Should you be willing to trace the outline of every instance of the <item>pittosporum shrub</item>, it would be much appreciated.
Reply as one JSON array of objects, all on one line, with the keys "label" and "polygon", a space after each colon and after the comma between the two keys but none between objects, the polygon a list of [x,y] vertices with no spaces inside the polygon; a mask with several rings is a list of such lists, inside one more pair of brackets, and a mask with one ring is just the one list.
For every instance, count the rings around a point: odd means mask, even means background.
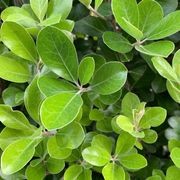
[{"label": "pittosporum shrub", "polygon": [[102,179],[109,180],[176,180],[180,179],[180,112],[179,108],[180,98],[180,52],[179,48],[180,32],[180,13],[177,0],[104,0],[79,0],[30,0],[29,4],[19,5],[17,0],[12,7],[12,2],[3,0],[0,5],[5,9],[1,12],[0,51],[0,83],[2,95],[1,97],[0,112],[1,129],[0,136],[1,160],[1,179],[12,179],[19,180],[23,179],[34,180],[49,179],[80,180]]}]

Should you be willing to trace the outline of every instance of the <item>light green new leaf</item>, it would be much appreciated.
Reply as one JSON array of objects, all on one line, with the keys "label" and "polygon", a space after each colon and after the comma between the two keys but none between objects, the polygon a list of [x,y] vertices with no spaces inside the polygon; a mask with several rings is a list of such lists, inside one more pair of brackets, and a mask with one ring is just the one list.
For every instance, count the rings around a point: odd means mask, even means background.
[{"label": "light green new leaf", "polygon": [[79,176],[78,175],[78,180],[92,180],[92,171],[89,169],[85,169],[85,167]]},{"label": "light green new leaf", "polygon": [[166,176],[166,180],[171,180],[180,179],[180,172],[179,168],[178,168],[175,166],[171,166],[167,169]]},{"label": "light green new leaf", "polygon": [[42,21],[46,13],[48,6],[48,0],[30,0],[30,4],[32,9],[36,15],[39,19],[41,21]]},{"label": "light green new leaf", "polygon": [[175,81],[179,81],[178,80],[177,76],[173,69],[170,65],[164,58],[158,57],[154,57],[151,59],[154,66],[160,75],[169,80],[177,82]]},{"label": "light green new leaf", "polygon": [[147,108],[147,109],[144,115],[140,121],[139,125],[141,128],[145,128],[156,127],[160,125],[165,121],[167,114],[167,113],[166,109],[165,109],[161,107],[150,107],[152,108]]},{"label": "light green new leaf", "polygon": [[27,179],[30,180],[43,180],[46,175],[46,167],[42,164],[44,163],[41,163],[34,167],[30,165],[26,168],[25,174]]},{"label": "light green new leaf", "polygon": [[170,156],[175,165],[179,168],[180,168],[180,148],[178,147],[176,147],[172,149]]},{"label": "light green new leaf", "polygon": [[95,136],[94,136],[92,141],[91,144],[93,146],[101,147],[101,148],[105,150],[111,154],[113,143],[112,139],[104,135],[100,134],[99,134]]},{"label": "light green new leaf", "polygon": [[61,77],[66,79],[70,81],[76,82],[77,81],[77,77],[78,61],[76,51],[74,46],[71,41],[63,32],[58,29],[54,27],[49,26],[40,31],[39,35],[38,36],[37,45],[39,53],[45,65],[49,68],[55,73]]},{"label": "light green new leaf", "polygon": [[133,109],[136,109],[137,107],[140,103],[140,101],[137,95],[133,93],[129,92],[130,93],[127,93],[124,97],[122,101],[121,108],[123,114],[128,117],[132,119],[133,117]]},{"label": "light green new leaf", "polygon": [[82,172],[83,170],[82,166],[78,165],[74,165],[76,164],[73,165],[68,167],[64,174],[64,180],[77,180],[79,176]]},{"label": "light green new leaf", "polygon": [[175,139],[172,139],[168,141],[168,149],[170,153],[175,147],[176,147],[180,148],[180,141]]},{"label": "light green new leaf", "polygon": [[0,70],[0,77],[8,81],[19,83],[23,83],[29,81],[31,77],[31,73],[29,68],[28,63],[21,60],[14,56],[15,57],[9,57],[2,55],[0,55],[0,65],[2,68]]},{"label": "light green new leaf", "polygon": [[83,159],[89,163],[95,166],[103,166],[109,162],[111,158],[111,156],[109,152],[104,149],[97,146],[90,146],[92,147],[85,148],[82,152]]},{"label": "light green new leaf", "polygon": [[80,63],[78,70],[78,74],[81,85],[85,85],[85,84],[89,83],[89,82],[93,75],[95,68],[95,63],[93,58],[91,57],[85,57]]},{"label": "light green new leaf", "polygon": [[103,40],[106,45],[111,49],[120,53],[126,53],[130,52],[133,48],[133,47],[128,40],[119,33],[107,31],[107,33],[106,31],[103,35]]},{"label": "light green new leaf", "polygon": [[175,101],[179,103],[180,103],[180,83],[177,83],[170,81],[167,80],[166,86],[168,91],[170,95],[174,100]]},{"label": "light green new leaf", "polygon": [[147,32],[153,28],[155,24],[159,23],[159,22],[163,17],[163,10],[158,2],[157,2],[153,0],[143,0],[138,4],[139,14],[139,29],[146,35]]},{"label": "light green new leaf", "polygon": [[81,3],[87,7],[89,7],[92,1],[93,0],[79,0]]},{"label": "light green new leaf", "polygon": [[85,135],[84,131],[82,127],[79,123],[75,122],[72,123],[65,127],[59,130],[57,134],[56,135],[56,139],[59,146],[63,148],[75,149],[79,147],[83,141],[85,136]]},{"label": "light green new leaf", "polygon": [[104,113],[98,109],[92,109],[91,111],[90,109],[89,115],[89,119],[95,121],[100,121],[104,119]]},{"label": "light green new leaf", "polygon": [[154,24],[154,28],[149,31],[146,36],[148,40],[156,40],[164,38],[176,33],[177,32],[180,30],[180,21],[178,21],[180,18],[180,10],[176,11],[175,11],[171,13],[166,16],[159,22],[155,25]]},{"label": "light green new leaf", "polygon": [[158,42],[154,42],[147,45],[139,45],[135,46],[136,50],[142,53],[152,56],[164,57],[168,57],[173,51],[175,47],[173,42],[169,41],[156,41]]},{"label": "light green new leaf", "polygon": [[49,173],[53,174],[57,174],[63,170],[65,165],[64,161],[59,159],[55,159],[50,157],[50,159],[49,157],[46,163],[47,169]]},{"label": "light green new leaf", "polygon": [[127,76],[127,70],[126,68],[122,63],[118,62],[108,62],[101,66],[96,72],[92,81],[91,85],[93,90],[100,94],[105,95],[112,94],[116,92],[121,89],[124,84],[125,84]]},{"label": "light green new leaf", "polygon": [[123,130],[129,133],[132,133],[134,128],[134,125],[133,125],[131,120],[127,117],[122,115],[121,115],[117,117],[116,122],[119,127]]},{"label": "light green new leaf", "polygon": [[102,173],[105,180],[118,180],[116,179],[121,180],[125,180],[125,173],[123,168],[115,163],[109,163],[102,169]]},{"label": "light green new leaf", "polygon": [[135,144],[136,138],[129,134],[129,133],[122,131],[119,136],[117,140],[116,145],[115,154],[118,155],[124,154],[129,152],[134,146]]},{"label": "light green new leaf", "polygon": [[[57,94],[61,92],[76,92],[77,90],[75,86],[74,86],[70,83],[69,82],[62,79],[59,79],[45,75],[45,76],[40,77],[38,80],[38,86],[41,92],[47,97]],[[50,86],[47,86],[47,84],[50,84]]]},{"label": "light green new leaf", "polygon": [[145,135],[145,136],[142,140],[147,143],[151,144],[155,142],[156,142],[156,141],[158,137],[157,133],[155,133],[157,132],[151,129],[147,129],[143,131]]},{"label": "light green new leaf", "polygon": [[26,27],[36,27],[38,22],[37,23],[36,19],[33,19],[33,18],[29,12],[22,8],[14,6],[13,6],[6,8],[1,14],[1,19],[4,21],[10,21],[15,22]]},{"label": "light green new leaf", "polygon": [[22,112],[16,110],[12,110],[10,106],[5,105],[1,104],[3,105],[0,105],[0,122],[4,124],[6,127],[18,130],[22,130],[26,131],[33,132],[32,126],[31,125],[27,119]]},{"label": "light green new leaf", "polygon": [[54,95],[47,98],[45,100],[42,104],[40,111],[41,120],[44,127],[50,130],[61,128],[65,127],[66,126],[72,122],[76,117],[78,114],[83,103],[82,99],[80,95],[81,94],[67,93],[61,93]]},{"label": "light green new leaf", "polygon": [[54,25],[60,22],[61,18],[61,16],[59,15],[55,15],[57,14],[53,15],[46,19],[39,24],[42,26],[49,26]]},{"label": "light green new leaf", "polygon": [[21,139],[16,141],[8,146],[3,153],[1,159],[1,164],[2,172],[7,175],[13,174],[23,168],[30,160],[33,156],[35,152],[35,148],[37,145],[39,141],[34,138],[24,138],[26,139]]},{"label": "light green new leaf", "polygon": [[126,168],[135,170],[143,168],[147,166],[147,160],[144,158],[145,157],[139,154],[128,154],[130,155],[120,157],[120,163]]},{"label": "light green new leaf", "polygon": [[101,5],[103,2],[103,0],[95,0],[95,9],[98,10],[98,9]]},{"label": "light green new leaf", "polygon": [[34,120],[38,122],[40,119],[40,106],[43,100],[44,100],[44,96],[43,95],[40,91],[37,84],[38,76],[36,76],[26,89],[25,92],[24,97],[24,101],[26,109],[27,110],[29,114],[33,119]]},{"label": "light green new leaf", "polygon": [[2,26],[1,27],[1,38],[3,43],[15,54],[23,58],[34,62],[37,61],[37,53],[36,49],[35,44],[32,38],[26,30],[20,25],[14,22],[4,22]]},{"label": "light green new leaf", "polygon": [[172,63],[172,66],[179,79],[180,79],[180,50],[178,50],[174,55]]},{"label": "light green new leaf", "polygon": [[62,19],[66,19],[70,12],[72,8],[72,6],[73,0],[50,0],[48,7],[48,9],[47,13],[48,17],[49,17],[56,14],[57,15],[63,16],[62,17]]},{"label": "light green new leaf", "polygon": [[54,136],[50,138],[49,137],[47,144],[47,150],[49,154],[52,158],[59,159],[65,159],[71,155],[72,150],[67,148],[60,147],[57,143],[56,137]]}]

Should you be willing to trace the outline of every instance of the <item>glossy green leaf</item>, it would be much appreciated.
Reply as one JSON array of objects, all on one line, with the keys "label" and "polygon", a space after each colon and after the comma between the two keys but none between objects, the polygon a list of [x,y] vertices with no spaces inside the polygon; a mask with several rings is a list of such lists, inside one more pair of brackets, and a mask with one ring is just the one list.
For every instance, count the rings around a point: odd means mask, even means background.
[{"label": "glossy green leaf", "polygon": [[131,155],[123,156],[120,158],[120,163],[125,167],[129,169],[133,169],[134,170],[143,168],[147,166],[147,160],[144,158],[145,157],[139,154],[129,154]]},{"label": "glossy green leaf", "polygon": [[180,50],[178,50],[174,55],[172,63],[172,66],[179,79],[180,79],[180,72],[179,74],[180,70]]},{"label": "glossy green leaf", "polygon": [[42,21],[46,13],[48,6],[48,0],[37,0],[39,1],[35,0],[30,0],[30,4],[32,9],[36,15],[39,19],[41,21]]},{"label": "glossy green leaf", "polygon": [[121,115],[117,117],[116,122],[119,127],[123,130],[127,132],[132,133],[134,128],[134,125],[133,125],[131,120],[127,117],[122,115]]},{"label": "glossy green leaf", "polygon": [[51,130],[65,127],[66,126],[72,122],[77,116],[83,103],[81,96],[79,94],[69,93],[60,93],[55,95],[54,95],[47,98],[43,102],[40,110],[40,114],[42,123],[46,129]]},{"label": "glossy green leaf", "polygon": [[74,25],[75,25],[74,21],[66,19],[67,20],[62,20],[57,24],[54,25],[54,26],[59,28],[63,30],[65,30],[71,32],[72,32],[73,28],[74,30]]},{"label": "glossy green leaf", "polygon": [[177,32],[180,30],[180,22],[176,20],[179,19],[180,19],[180,12],[179,10],[174,12],[173,12],[164,17],[162,20],[155,25],[154,24],[154,28],[147,33],[147,39],[150,40],[156,40],[164,38],[176,33]]},{"label": "glossy green leaf", "polygon": [[169,80],[174,81],[178,81],[178,80],[177,76],[172,68],[168,62],[164,59],[160,57],[154,57],[150,60],[152,60],[154,66],[160,75]]},{"label": "glossy green leaf", "polygon": [[35,44],[32,38],[24,28],[20,25],[14,22],[4,22],[2,26],[1,27],[1,37],[4,44],[15,54],[23,58],[34,62],[37,61],[37,53],[36,49]]},{"label": "glossy green leaf", "polygon": [[157,175],[152,175],[154,176],[151,176],[145,179],[148,180],[162,180],[161,176]]},{"label": "glossy green leaf", "polygon": [[124,84],[125,84],[127,76],[127,70],[125,66],[119,62],[110,62],[103,65],[99,68],[95,74],[91,84],[92,89],[98,93],[104,95],[106,95],[114,93],[121,89]]},{"label": "glossy green leaf", "polygon": [[43,62],[49,68],[55,73],[61,77],[62,77],[70,81],[76,82],[77,80],[77,75],[78,63],[76,51],[74,46],[71,41],[63,32],[58,29],[54,27],[46,27],[39,33],[37,43],[38,50]]},{"label": "glossy green leaf", "polygon": [[46,169],[43,164],[44,163],[41,163],[34,167],[30,165],[27,167],[25,174],[27,179],[30,180],[43,180],[46,175]]},{"label": "glossy green leaf", "polygon": [[38,88],[37,82],[38,78],[38,76],[36,76],[27,88],[26,88],[24,96],[24,101],[26,109],[27,110],[29,114],[33,119],[34,120],[38,122],[40,119],[40,106],[41,104],[44,99],[43,93],[42,95],[40,91]]},{"label": "glossy green leaf", "polygon": [[61,18],[62,17],[58,15],[54,15],[46,19],[40,23],[42,26],[49,26],[54,25],[60,22]]},{"label": "glossy green leaf", "polygon": [[66,158],[70,156],[72,151],[71,149],[60,147],[57,143],[56,137],[55,136],[50,138],[49,139],[47,143],[47,150],[50,156],[55,159],[61,159],[61,160]]},{"label": "glossy green leaf", "polygon": [[123,168],[119,166],[115,163],[109,163],[103,168],[102,173],[105,180],[117,180],[117,179],[121,180],[125,180],[125,173]]},{"label": "glossy green leaf", "polygon": [[63,160],[55,159],[50,157],[47,161],[46,164],[48,172],[53,174],[57,174],[63,170],[65,166],[65,164]]},{"label": "glossy green leaf", "polygon": [[139,5],[138,3],[139,15],[139,29],[145,34],[154,27],[155,24],[159,23],[159,22],[163,17],[163,11],[161,7],[158,2],[157,2],[153,0],[142,0],[144,1],[140,1]]},{"label": "glossy green leaf", "polygon": [[83,168],[79,165],[73,165],[71,166],[65,171],[64,176],[64,180],[77,180],[79,176],[83,170]]},{"label": "glossy green leaf", "polygon": [[88,180],[92,180],[92,171],[89,169],[85,169],[85,167],[79,176],[78,175],[78,180],[86,180],[84,179]]},{"label": "glossy green leaf", "polygon": [[156,41],[158,42],[154,42],[150,44],[146,45],[142,46],[144,45],[135,46],[136,50],[142,53],[146,54],[150,56],[166,57],[167,57],[171,54],[175,47],[173,42],[169,41]]},{"label": "glossy green leaf", "polygon": [[95,63],[93,58],[91,57],[85,57],[80,63],[78,71],[78,74],[81,85],[85,85],[85,84],[89,83],[89,82],[93,75],[95,68]]},{"label": "glossy green leaf", "polygon": [[115,154],[118,155],[124,154],[129,152],[134,147],[136,139],[133,136],[126,132],[122,131],[119,136],[117,140],[116,145]]},{"label": "glossy green leaf", "polygon": [[28,63],[26,62],[24,62],[14,56],[14,59],[13,57],[9,57],[2,55],[0,55],[0,65],[4,68],[1,68],[0,73],[0,77],[8,81],[19,83],[23,83],[29,81],[31,77],[30,68],[29,70]]},{"label": "glossy green leaf", "polygon": [[117,52],[122,53],[126,53],[130,52],[133,48],[133,47],[128,40],[119,33],[112,32],[108,31],[109,32],[105,32],[103,35],[103,40],[106,45],[111,49]]},{"label": "glossy green leaf", "polygon": [[111,158],[111,155],[105,150],[104,149],[97,146],[90,146],[92,147],[85,148],[82,152],[83,159],[89,163],[95,166],[103,166],[109,162]]},{"label": "glossy green leaf", "polygon": [[8,146],[3,153],[1,159],[1,164],[2,172],[7,175],[13,174],[14,173],[18,171],[26,165],[33,156],[35,152],[35,148],[37,145],[37,141],[35,138],[34,140],[31,138],[27,138],[25,139],[21,139],[16,141]]},{"label": "glossy green leaf", "polygon": [[180,141],[175,139],[170,139],[168,142],[168,149],[170,153],[175,147],[176,147],[180,148]]},{"label": "glossy green leaf", "polygon": [[166,176],[166,180],[170,180],[179,179],[180,177],[180,173],[179,168],[178,168],[175,166],[171,166],[167,169]]},{"label": "glossy green leaf", "polygon": [[90,120],[99,121],[104,119],[104,113],[101,111],[97,109],[92,109],[89,114],[89,118]]},{"label": "glossy green leaf", "polygon": [[21,111],[13,110],[12,110],[10,106],[5,105],[1,104],[0,107],[0,122],[2,122],[6,127],[19,130],[23,130],[33,132],[33,131],[32,127],[27,119]]},{"label": "glossy green leaf", "polygon": [[172,149],[170,156],[175,165],[179,168],[180,168],[180,148],[178,147],[176,147]]},{"label": "glossy green leaf", "polygon": [[83,141],[85,136],[85,135],[84,131],[82,127],[79,123],[75,122],[72,123],[58,131],[57,136],[56,134],[56,139],[59,146],[65,148],[71,149],[75,149],[79,147]]},{"label": "glossy green leaf", "polygon": [[149,144],[153,143],[157,140],[158,136],[156,132],[156,131],[149,129],[147,129],[143,131],[145,135],[146,136],[142,139],[145,143],[149,143]]},{"label": "glossy green leaf", "polygon": [[152,108],[148,108],[145,113],[140,122],[139,126],[142,128],[156,127],[160,125],[165,121],[167,113],[166,109],[159,107],[150,107]]}]

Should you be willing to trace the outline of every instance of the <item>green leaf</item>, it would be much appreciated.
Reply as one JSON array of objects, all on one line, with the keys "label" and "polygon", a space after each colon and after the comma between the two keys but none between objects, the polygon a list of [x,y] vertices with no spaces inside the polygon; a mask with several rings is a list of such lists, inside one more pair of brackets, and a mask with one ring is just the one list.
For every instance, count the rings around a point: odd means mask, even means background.
[{"label": "green leaf", "polygon": [[145,136],[142,140],[146,143],[152,144],[152,143],[156,142],[156,141],[158,137],[157,133],[156,132],[156,131],[149,129],[147,129],[143,131],[145,135]]},{"label": "green leaf", "polygon": [[72,32],[73,28],[74,30],[74,25],[75,25],[74,21],[70,20],[61,20],[59,23],[54,25],[56,27],[60,28],[61,30],[65,30],[71,32]]},{"label": "green leaf", "polygon": [[125,180],[125,173],[123,168],[114,163],[109,163],[103,168],[102,173],[105,180],[117,180],[117,179],[121,180]]},{"label": "green leaf", "polygon": [[35,148],[37,145],[39,141],[33,138],[24,138],[26,139],[21,139],[16,141],[8,146],[3,153],[1,159],[1,164],[2,172],[7,175],[13,174],[23,168],[30,160],[33,156],[35,152]]},{"label": "green leaf", "polygon": [[159,22],[156,25],[155,24],[153,29],[148,32],[146,36],[148,40],[156,40],[164,38],[176,33],[177,32],[180,30],[180,22],[176,20],[179,19],[180,19],[180,11],[178,10],[179,11],[175,11],[171,13],[166,16]]},{"label": "green leaf", "polygon": [[37,44],[38,50],[43,62],[49,68],[55,73],[61,77],[62,77],[70,81],[76,82],[77,81],[77,77],[78,61],[76,51],[74,46],[71,41],[63,32],[58,29],[54,27],[47,27],[40,31],[40,32],[38,36]]},{"label": "green leaf", "polygon": [[170,153],[175,147],[176,147],[180,148],[180,141],[175,139],[172,139],[168,141],[168,149]]},{"label": "green leaf", "polygon": [[166,176],[166,180],[170,180],[179,179],[180,177],[180,173],[179,168],[178,168],[175,166],[171,166],[167,169]]},{"label": "green leaf", "polygon": [[54,15],[46,19],[40,23],[42,27],[43,26],[49,26],[54,25],[60,22],[61,18],[62,17],[58,15]]},{"label": "green leaf", "polygon": [[27,179],[30,180],[43,180],[46,175],[46,169],[42,163],[34,167],[30,165],[26,168],[26,170],[25,174]]},{"label": "green leaf", "polygon": [[98,9],[101,5],[103,2],[103,0],[95,0],[95,9],[98,10]]},{"label": "green leaf", "polygon": [[166,109],[159,107],[150,107],[152,108],[148,108],[146,111],[139,124],[140,127],[143,128],[156,127],[160,125],[165,121],[167,114],[167,113]]},{"label": "green leaf", "polygon": [[148,180],[162,180],[161,176],[157,175],[152,175],[154,176],[151,176],[145,179]]},{"label": "green leaf", "polygon": [[60,0],[62,1],[56,0],[50,0],[48,8],[48,12],[47,13],[48,17],[49,17],[56,14],[57,15],[63,16],[62,17],[62,19],[66,19],[70,12],[72,8],[72,4],[73,0]]},{"label": "green leaf", "polygon": [[104,119],[104,113],[101,111],[97,109],[92,109],[89,114],[89,118],[90,120],[99,121]]},{"label": "green leaf", "polygon": [[109,162],[111,158],[111,155],[105,150],[104,149],[97,146],[90,146],[92,147],[85,148],[82,152],[83,159],[89,163],[95,166],[103,166]]},{"label": "green leaf", "polygon": [[47,169],[49,173],[53,174],[57,174],[63,170],[65,166],[65,164],[63,160],[55,159],[50,157],[50,159],[49,157],[46,163]]},{"label": "green leaf", "polygon": [[85,135],[84,131],[82,127],[79,123],[75,122],[72,123],[58,131],[58,133],[56,135],[56,139],[59,146],[65,148],[71,149],[75,149],[79,147],[83,141],[85,136]]},{"label": "green leaf", "polygon": [[36,49],[35,44],[32,38],[24,28],[20,25],[14,22],[4,22],[2,26],[1,27],[1,34],[2,42],[15,54],[23,58],[33,62],[37,61],[37,53]]},{"label": "green leaf", "polygon": [[40,121],[40,106],[42,102],[44,99],[43,93],[42,95],[39,89],[37,84],[38,76],[36,76],[27,88],[26,88],[24,96],[24,101],[26,109],[27,110],[29,114],[33,119],[34,120],[38,122]]},{"label": "green leaf", "polygon": [[103,35],[103,40],[106,45],[111,49],[117,52],[122,53],[126,53],[130,52],[133,48],[133,47],[128,40],[119,33],[107,31],[107,33],[106,31]]},{"label": "green leaf", "polygon": [[36,15],[39,19],[41,21],[42,21],[46,13],[48,6],[48,0],[37,0],[39,1],[35,0],[30,0],[30,4],[32,9]]},{"label": "green leaf", "polygon": [[115,154],[118,155],[124,154],[129,152],[133,148],[135,144],[136,138],[133,137],[133,136],[126,132],[122,131],[119,136],[117,140],[116,145]]},{"label": "green leaf", "polygon": [[31,73],[27,62],[24,62],[19,59],[16,56],[12,57],[8,57],[4,55],[0,55],[0,64],[2,68],[0,70],[0,77],[8,81],[19,83],[23,83],[29,81],[31,77]]},{"label": "green leaf", "polygon": [[95,74],[91,84],[92,90],[93,90],[100,94],[105,95],[111,94],[116,92],[121,89],[124,84],[125,84],[127,76],[127,70],[125,66],[119,62],[110,62],[106,63],[99,68]]},{"label": "green leaf", "polygon": [[176,147],[172,149],[170,156],[175,165],[179,168],[180,168],[180,155],[179,157],[180,153],[180,148],[178,147]]},{"label": "green leaf", "polygon": [[174,81],[178,81],[178,80],[177,76],[172,68],[168,62],[164,59],[160,57],[154,57],[150,60],[152,60],[154,66],[160,75],[169,80]]},{"label": "green leaf", "polygon": [[172,63],[172,66],[179,79],[180,79],[180,72],[179,74],[180,70],[180,50],[178,50],[174,55]]},{"label": "green leaf", "polygon": [[69,93],[60,93],[55,95],[54,95],[47,98],[43,102],[40,110],[40,114],[42,123],[46,129],[51,130],[65,127],[66,126],[72,122],[77,116],[83,103],[81,96],[79,94]]},{"label": "green leaf", "polygon": [[146,35],[147,32],[153,28],[155,24],[159,23],[159,22],[163,17],[163,10],[159,4],[159,3],[153,0],[142,0],[144,1],[140,1],[139,5],[138,3],[139,15],[139,29]]},{"label": "green leaf", "polygon": [[49,137],[47,144],[47,150],[50,156],[55,159],[65,159],[71,155],[72,150],[67,148],[65,148],[58,146],[56,139],[56,137],[54,136],[50,138]]},{"label": "green leaf", "polygon": [[81,3],[87,7],[89,7],[92,1],[93,0],[79,0]]},{"label": "green leaf", "polygon": [[113,143],[112,139],[104,135],[99,134],[95,136],[94,136],[92,141],[91,144],[93,147],[96,146],[101,148],[105,150],[111,154]]},{"label": "green leaf", "polygon": [[83,170],[82,166],[78,165],[71,165],[73,166],[69,166],[67,170],[65,171],[64,176],[64,180],[77,180],[79,176],[82,172]]},{"label": "green leaf", "polygon": [[122,112],[125,116],[130,117],[132,120],[133,116],[133,110],[134,108],[135,110],[140,103],[140,101],[137,95],[133,93],[130,92],[126,94],[123,99],[122,102],[121,106]]},{"label": "green leaf", "polygon": [[85,57],[80,63],[78,71],[78,74],[81,85],[85,85],[85,84],[89,83],[89,82],[93,75],[95,68],[95,63],[93,58],[91,57]]},{"label": "green leaf", "polygon": [[[41,92],[47,97],[57,94],[61,92],[76,92],[77,90],[72,84],[67,81],[63,80],[64,79],[59,79],[46,75],[41,77],[38,80],[38,86]],[[52,86],[47,86],[47,84],[49,84]]]},{"label": "green leaf", "polygon": [[35,131],[34,130],[29,122],[22,112],[16,110],[12,110],[10,106],[4,105],[1,104],[0,107],[0,122],[2,122],[6,127],[14,129],[27,131],[31,132]]},{"label": "green leaf", "polygon": [[170,95],[174,100],[175,101],[179,103],[180,103],[180,88],[178,87],[180,87],[179,83],[175,83],[171,81],[169,81],[167,80],[166,86],[168,91]]},{"label": "green leaf", "polygon": [[133,125],[131,120],[127,117],[122,115],[121,115],[117,117],[116,122],[119,127],[123,130],[129,133],[132,133],[134,128],[134,125]]},{"label": "green leaf", "polygon": [[120,157],[120,162],[124,167],[129,169],[136,170],[143,168],[147,166],[147,160],[144,158],[145,157],[139,154],[128,154],[130,155]]},{"label": "green leaf", "polygon": [[78,180],[92,180],[92,171],[89,169],[85,169],[85,167],[79,176],[78,175]]},{"label": "green leaf", "polygon": [[146,45],[142,46],[144,45],[137,45],[135,46],[136,50],[142,53],[152,56],[164,57],[168,57],[173,51],[175,47],[173,42],[169,41],[167,41],[163,40],[165,41],[160,41],[154,42],[150,44]]}]

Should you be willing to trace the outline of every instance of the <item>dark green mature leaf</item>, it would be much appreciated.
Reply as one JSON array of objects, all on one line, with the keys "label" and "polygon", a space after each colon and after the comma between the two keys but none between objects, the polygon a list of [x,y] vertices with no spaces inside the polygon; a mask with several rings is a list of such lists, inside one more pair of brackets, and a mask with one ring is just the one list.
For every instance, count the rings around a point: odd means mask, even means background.
[{"label": "dark green mature leaf", "polygon": [[119,62],[110,62],[103,65],[99,68],[95,74],[91,84],[92,91],[93,90],[100,94],[105,95],[111,94],[116,92],[121,89],[124,84],[125,84],[127,76],[127,70],[125,66]]},{"label": "dark green mature leaf", "polygon": [[37,61],[37,53],[36,49],[35,44],[32,38],[24,28],[18,24],[14,22],[4,22],[1,28],[1,37],[4,44],[15,54],[23,58],[34,62]]},{"label": "dark green mature leaf", "polygon": [[130,52],[133,48],[133,47],[128,40],[119,33],[112,32],[108,31],[109,32],[105,32],[103,35],[103,40],[106,45],[111,49],[120,53],[126,53]]},{"label": "dark green mature leaf", "polygon": [[46,27],[39,33],[37,43],[38,50],[43,62],[49,68],[55,73],[61,77],[62,77],[70,81],[72,81],[76,83],[77,79],[78,60],[75,48],[71,41],[63,32],[58,29],[54,27]]}]

